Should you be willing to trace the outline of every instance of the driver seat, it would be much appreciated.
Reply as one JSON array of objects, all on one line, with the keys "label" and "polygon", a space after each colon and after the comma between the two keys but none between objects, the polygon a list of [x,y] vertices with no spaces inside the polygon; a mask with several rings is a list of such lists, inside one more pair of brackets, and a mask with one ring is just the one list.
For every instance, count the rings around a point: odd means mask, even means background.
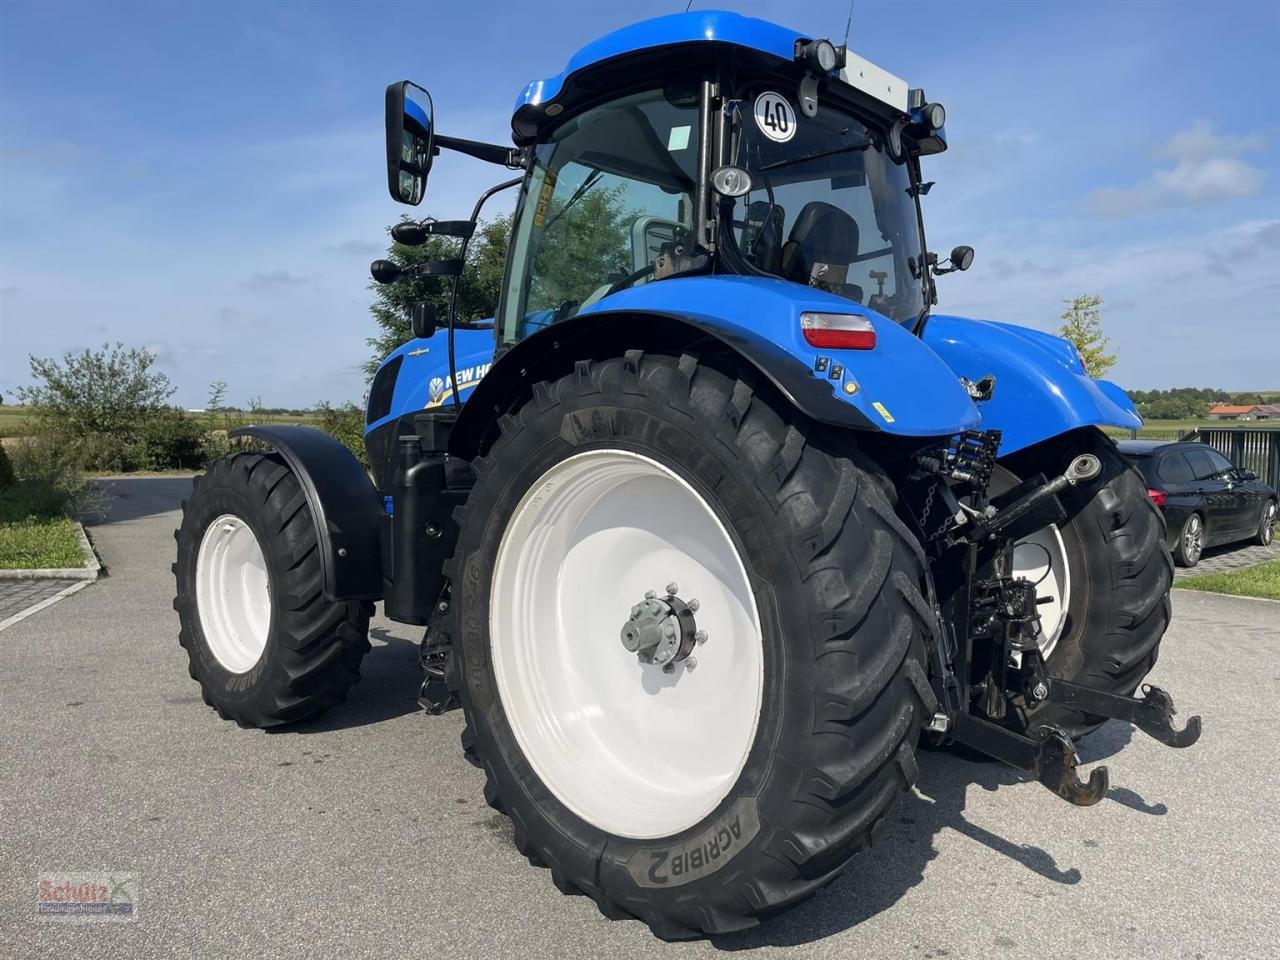
[{"label": "driver seat", "polygon": [[858,255],[859,233],[857,222],[842,209],[824,201],[811,201],[802,208],[782,249],[781,274],[788,279],[820,288],[862,301],[862,289],[857,285],[846,283],[848,268]]}]

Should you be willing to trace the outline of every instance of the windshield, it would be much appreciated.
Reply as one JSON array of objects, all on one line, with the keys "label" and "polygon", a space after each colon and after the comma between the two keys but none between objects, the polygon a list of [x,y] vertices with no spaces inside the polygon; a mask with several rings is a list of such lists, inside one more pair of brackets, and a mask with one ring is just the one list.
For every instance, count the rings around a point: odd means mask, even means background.
[{"label": "windshield", "polygon": [[514,231],[509,280],[502,309],[501,340],[509,344],[568,317],[624,287],[658,279],[669,273],[670,249],[692,229],[695,206],[699,104],[689,90],[660,89],[629,96],[584,112],[555,130],[549,142],[537,145]]},{"label": "windshield", "polygon": [[792,96],[769,91],[744,100],[729,102],[731,135],[726,162],[745,168],[753,179],[751,192],[731,203],[731,228],[726,231],[741,257],[759,271],[842,295],[902,323],[913,322],[926,307],[925,288],[919,262],[922,248],[916,208],[907,167],[890,159],[882,136],[846,112],[821,103],[814,118],[802,116]]}]

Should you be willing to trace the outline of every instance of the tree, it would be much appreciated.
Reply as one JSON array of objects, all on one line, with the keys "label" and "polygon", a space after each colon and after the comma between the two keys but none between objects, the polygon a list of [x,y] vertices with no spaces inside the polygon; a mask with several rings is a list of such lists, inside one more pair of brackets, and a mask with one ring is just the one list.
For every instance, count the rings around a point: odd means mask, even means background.
[{"label": "tree", "polygon": [[29,364],[34,386],[19,388],[19,401],[33,407],[38,417],[47,424],[77,438],[108,436],[126,431],[141,416],[164,408],[176,389],[164,373],[153,370],[155,356],[145,349],[129,348],[118,342],[104,345],[99,349],[65,353],[61,360],[29,356]]},{"label": "tree", "polygon": [[1108,352],[1109,340],[1102,332],[1099,308],[1103,302],[1101,295],[1085,294],[1063,302],[1069,305],[1062,315],[1063,323],[1059,330],[1059,335],[1070,341],[1079,352],[1089,375],[1095,378],[1100,377],[1117,362],[1114,353]]},{"label": "tree", "polygon": [[[366,341],[375,354],[363,367],[370,377],[388,353],[411,338],[410,307],[416,300],[434,304],[441,324],[446,320],[452,283],[451,279],[436,277],[404,277],[390,284],[370,284],[375,299],[370,310],[381,332]],[[495,316],[505,264],[512,217],[503,216],[480,224],[468,246],[466,267],[460,279],[458,317],[460,323]],[[425,244],[414,247],[391,243],[387,258],[401,267],[409,267],[426,261],[456,257],[460,240],[432,236]]]}]

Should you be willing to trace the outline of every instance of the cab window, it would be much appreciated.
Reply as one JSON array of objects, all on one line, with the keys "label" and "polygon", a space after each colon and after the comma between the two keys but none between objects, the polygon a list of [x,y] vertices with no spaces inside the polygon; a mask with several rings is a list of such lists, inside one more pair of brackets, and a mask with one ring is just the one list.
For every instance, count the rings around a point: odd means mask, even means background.
[{"label": "cab window", "polygon": [[636,94],[590,109],[556,129],[548,142],[537,146],[513,235],[509,282],[502,310],[501,340],[508,344],[573,315],[612,292],[655,279],[655,265],[662,250],[692,229],[697,170],[699,104],[692,85],[678,90],[670,87]]}]

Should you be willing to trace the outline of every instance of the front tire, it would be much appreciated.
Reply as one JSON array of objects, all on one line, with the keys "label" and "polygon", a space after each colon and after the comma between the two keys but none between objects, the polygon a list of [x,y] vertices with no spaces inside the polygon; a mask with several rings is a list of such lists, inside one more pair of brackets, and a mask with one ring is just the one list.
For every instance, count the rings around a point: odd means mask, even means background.
[{"label": "front tire", "polygon": [[[538,387],[475,466],[478,478],[464,511],[454,566],[455,652],[461,661],[464,748],[486,772],[485,799],[513,820],[517,847],[534,863],[547,865],[561,891],[589,894],[609,918],[639,917],[664,939],[737,931],[812,894],[843,872],[851,856],[881,833],[889,805],[917,778],[915,747],[922,721],[937,708],[923,666],[932,623],[919,586],[924,555],[895,514],[872,465],[734,377],[693,360],[631,352],[625,358],[579,364],[574,374]],[[669,579],[703,602],[696,615],[708,638],[694,649],[697,670],[641,663],[619,640],[619,629],[648,587],[660,590]]]},{"label": "front tire", "polygon": [[330,602],[323,597],[317,537],[310,510],[297,477],[276,453],[239,453],[211,464],[205,474],[194,479],[191,498],[183,503],[183,520],[177,532],[176,595],[174,605],[181,623],[180,642],[188,654],[190,675],[199,682],[205,701],[223,717],[247,726],[266,727],[299,721],[318,714],[342,700],[359,677],[359,665],[369,646],[367,635],[370,605],[358,602]]}]

